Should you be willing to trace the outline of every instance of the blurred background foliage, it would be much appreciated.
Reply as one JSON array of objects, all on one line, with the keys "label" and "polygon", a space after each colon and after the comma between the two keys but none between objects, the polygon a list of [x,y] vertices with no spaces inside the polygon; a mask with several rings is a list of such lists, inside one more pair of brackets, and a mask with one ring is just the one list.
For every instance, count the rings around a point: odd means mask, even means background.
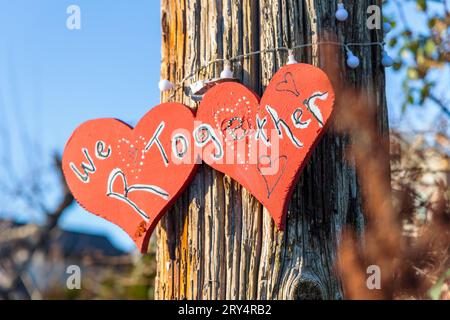
[{"label": "blurred background foliage", "polygon": [[[431,127],[418,131],[401,122],[391,126],[391,162],[392,210],[395,220],[381,212],[370,213],[383,223],[382,229],[369,225],[366,237],[374,243],[380,243],[388,234],[399,241],[393,244],[364,250],[350,237],[345,237],[341,253],[343,278],[347,296],[351,298],[364,298],[358,275],[364,276],[367,263],[383,261],[396,277],[378,296],[411,299],[450,299],[449,232],[450,222],[449,195],[450,169],[450,143],[448,123],[450,119],[449,86],[450,38],[450,0],[385,0],[383,20],[393,28],[385,37],[390,55],[396,59],[390,72],[401,78],[403,95],[388,99],[388,106],[400,105],[403,112],[413,113],[433,106],[441,111]],[[9,199],[20,199],[24,208],[44,217],[41,225],[23,224],[7,221],[0,222],[0,299],[152,299],[155,274],[155,243],[151,241],[149,254],[145,255],[120,251],[102,237],[67,232],[58,228],[58,219],[74,202],[59,175],[59,152],[52,163],[31,174],[31,181],[25,184],[15,176],[9,159],[1,157],[0,174],[5,174],[16,185],[0,187],[0,194],[4,211]],[[69,264],[80,265],[83,273],[81,290],[67,290],[65,267]],[[356,144],[353,151],[369,165],[376,155],[371,160],[369,150],[377,149]],[[49,186],[53,186],[61,201],[55,204],[47,197]],[[420,16],[425,27],[420,27],[410,16],[413,5],[414,17]],[[2,134],[0,138],[4,146],[8,145],[7,134]],[[371,195],[375,201],[385,198],[385,194]],[[23,148],[23,158],[27,159],[27,149]],[[368,126],[361,126],[358,130],[368,130]],[[7,132],[8,128],[0,127],[2,133]],[[380,177],[367,176],[375,181]],[[365,123],[359,119],[356,123]]]},{"label": "blurred background foliage", "polygon": [[[436,86],[442,77],[441,72],[448,72],[448,64],[450,60],[450,39],[449,35],[450,17],[450,3],[445,0],[441,1],[437,0],[433,1],[419,0],[410,1],[386,0],[385,4],[395,8],[394,13],[383,18],[394,30],[389,34],[387,43],[397,58],[393,67],[397,71],[407,71],[403,81],[403,87],[405,98],[402,104],[403,111],[409,106],[423,106],[427,99],[438,105],[444,114],[450,117],[450,110],[447,96],[449,92],[436,92]],[[414,20],[408,19],[408,10],[404,7],[412,2],[415,2],[417,11],[422,15],[426,25],[425,29],[417,28]]]},{"label": "blurred background foliage", "polygon": [[54,287],[49,288],[43,299],[81,299],[85,300],[100,299],[121,299],[146,300],[154,298],[154,282],[156,271],[154,243],[151,251],[147,255],[141,256],[134,256],[133,259],[126,264],[125,268],[116,268],[114,264],[110,264],[101,271],[102,275],[100,279],[89,273],[83,275],[81,286],[82,290],[69,290],[57,283]]},{"label": "blurred background foliage", "polygon": [[[450,99],[450,0],[385,0],[384,5],[384,27],[387,32],[385,40],[390,54],[395,60],[392,70],[387,71],[388,79],[393,76],[401,81],[401,94],[388,95],[388,107],[391,115],[396,106],[401,106],[400,120],[394,125],[390,120],[390,154],[391,180],[386,182],[381,174],[383,159],[376,151],[383,147],[383,142],[377,137],[376,128],[371,127],[371,115],[365,110],[370,109],[349,94],[355,105],[363,106],[362,111],[357,108],[350,112],[349,131],[353,133],[352,153],[360,160],[357,169],[365,197],[365,213],[367,220],[363,244],[350,232],[344,232],[340,253],[339,265],[343,280],[344,290],[347,298],[362,299],[450,299],[450,260],[449,256],[450,234],[450,141],[449,137]],[[381,290],[369,292],[364,281],[367,277],[366,268],[372,264],[380,265],[382,271]],[[406,113],[418,119],[420,130],[406,120]],[[381,188],[372,188],[373,184],[381,187],[385,182],[391,185],[392,192],[388,194]],[[360,136],[371,137],[364,143],[360,144]],[[436,116],[430,116],[432,108],[439,110]],[[388,83],[387,92],[392,91]]]}]

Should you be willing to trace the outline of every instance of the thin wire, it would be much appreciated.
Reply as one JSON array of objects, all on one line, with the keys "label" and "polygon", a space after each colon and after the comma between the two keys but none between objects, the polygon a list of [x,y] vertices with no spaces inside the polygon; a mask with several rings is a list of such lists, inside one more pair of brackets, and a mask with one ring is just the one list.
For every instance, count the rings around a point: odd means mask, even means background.
[{"label": "thin wire", "polygon": [[265,49],[251,52],[234,56],[230,58],[220,58],[208,61],[207,63],[195,69],[177,83],[176,83],[172,89],[173,93],[169,97],[170,100],[174,97],[177,90],[183,87],[184,82],[185,82],[196,75],[203,70],[209,68],[211,65],[219,63],[231,63],[246,59],[256,55],[269,53],[273,53],[283,51],[290,53],[297,49],[319,45],[330,45],[343,46],[346,50],[350,51],[349,46],[366,46],[379,45],[382,49],[385,42],[358,42],[346,43],[331,41],[322,41],[324,42],[311,43],[307,43],[294,46],[290,48],[283,46]]}]

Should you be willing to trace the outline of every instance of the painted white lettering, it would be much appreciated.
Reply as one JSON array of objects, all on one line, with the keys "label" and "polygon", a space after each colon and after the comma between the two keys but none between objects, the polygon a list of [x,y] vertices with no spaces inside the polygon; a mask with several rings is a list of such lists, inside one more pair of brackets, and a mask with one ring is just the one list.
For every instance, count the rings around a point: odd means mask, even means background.
[{"label": "painted white lettering", "polygon": [[169,162],[167,155],[160,140],[159,141],[159,137],[163,130],[165,126],[165,125],[164,121],[160,123],[153,136],[150,140],[146,146],[144,150],[147,152],[152,146],[155,142],[160,152],[166,167],[168,166]]},{"label": "painted white lettering", "polygon": [[275,109],[274,109],[268,105],[266,105],[266,109],[269,113],[276,127],[278,134],[280,138],[283,138],[283,134],[282,129],[284,129],[289,138],[296,147],[299,148],[303,147],[303,144],[295,137],[290,128],[285,121],[279,118],[278,114]]},{"label": "painted white lettering", "polygon": [[81,173],[73,162],[70,162],[69,165],[72,170],[78,178],[80,180],[84,183],[89,183],[90,179],[89,174],[94,173],[95,173],[96,169],[95,165],[92,159],[89,154],[88,150],[86,148],[82,148],[82,151],[84,154],[89,163],[87,164],[84,162],[81,163],[81,168],[83,172],[84,173]]},{"label": "painted white lettering", "polygon": [[222,145],[213,128],[208,124],[202,124],[195,128],[193,134],[196,146],[201,148],[205,146],[209,141],[213,141],[216,151],[216,153],[212,156],[217,160],[223,157],[224,153]]}]

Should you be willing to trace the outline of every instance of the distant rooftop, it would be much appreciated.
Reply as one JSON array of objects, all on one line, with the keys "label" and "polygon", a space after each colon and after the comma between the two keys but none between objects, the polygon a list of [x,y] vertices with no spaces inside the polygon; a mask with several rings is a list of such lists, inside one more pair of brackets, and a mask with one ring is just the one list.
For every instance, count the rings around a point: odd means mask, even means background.
[{"label": "distant rooftop", "polygon": [[[59,229],[55,229],[50,238],[46,247],[47,250],[54,247],[58,247],[61,249],[65,256],[71,256],[98,255],[114,257],[125,255],[128,255],[128,253],[117,248],[111,243],[107,237],[100,235],[96,235],[70,231]],[[23,242],[35,234],[39,231],[39,226],[35,224],[25,224],[7,220],[0,220],[0,249],[4,249],[6,247],[13,246],[19,242]]]}]

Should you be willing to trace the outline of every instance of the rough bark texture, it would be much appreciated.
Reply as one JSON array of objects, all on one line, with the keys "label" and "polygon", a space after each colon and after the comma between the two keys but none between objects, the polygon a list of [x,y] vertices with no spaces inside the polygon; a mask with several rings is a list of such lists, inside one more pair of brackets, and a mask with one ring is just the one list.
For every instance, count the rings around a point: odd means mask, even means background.
[{"label": "rough bark texture", "polygon": [[[344,160],[348,137],[336,134],[331,127],[317,147],[303,173],[291,200],[285,232],[276,230],[270,216],[258,202],[236,182],[204,165],[182,197],[162,220],[157,230],[157,276],[155,286],[155,298],[160,299],[338,299],[344,296],[335,268],[336,250],[342,228],[348,224],[360,232],[364,225],[360,195],[355,171],[349,162]],[[350,18],[344,23],[337,22],[334,15],[338,1],[300,0],[162,0],[162,77],[177,82],[196,68],[215,58],[230,57],[257,50],[279,46],[293,46],[307,42],[323,40],[327,32],[336,35],[338,42],[381,41],[381,32],[366,29],[367,7],[373,4],[381,5],[381,1],[345,1]],[[387,118],[384,91],[384,74],[380,67],[380,47],[356,47],[354,52],[361,57],[361,66],[355,71],[346,70],[344,50],[340,47],[333,62],[342,66],[341,81],[347,81],[349,86],[367,88],[375,93],[379,110],[377,119],[381,133],[387,131]],[[261,94],[275,72],[287,59],[285,51],[253,57],[234,65],[235,75],[246,85]],[[296,51],[297,61],[322,66],[321,47],[314,46]],[[199,74],[196,79],[217,77],[223,67],[219,63]],[[179,90],[174,100],[196,107],[195,103]],[[161,99],[168,99],[165,93]]]}]

